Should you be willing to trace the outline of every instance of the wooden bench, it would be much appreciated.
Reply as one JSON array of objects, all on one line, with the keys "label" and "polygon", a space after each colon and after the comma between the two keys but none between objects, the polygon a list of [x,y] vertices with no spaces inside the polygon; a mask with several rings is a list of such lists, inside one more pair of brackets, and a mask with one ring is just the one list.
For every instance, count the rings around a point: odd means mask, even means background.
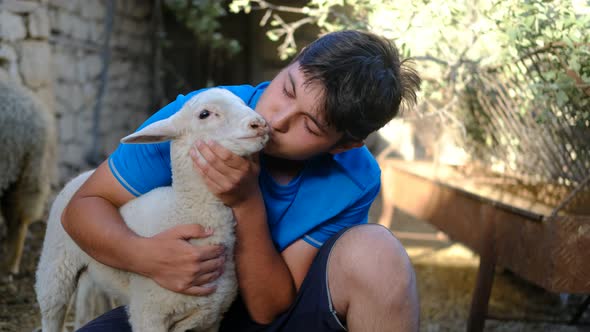
[{"label": "wooden bench", "polygon": [[496,265],[506,268],[524,279],[549,291],[557,293],[590,294],[590,215],[558,214],[550,218],[553,208],[544,204],[533,202],[500,190],[495,186],[483,185],[460,174],[451,167],[437,166],[427,162],[409,162],[387,159],[382,163],[383,176],[384,218],[390,217],[394,206],[417,218],[428,222],[447,234],[453,240],[462,243],[480,255],[480,262],[467,325],[467,331],[483,331]]}]

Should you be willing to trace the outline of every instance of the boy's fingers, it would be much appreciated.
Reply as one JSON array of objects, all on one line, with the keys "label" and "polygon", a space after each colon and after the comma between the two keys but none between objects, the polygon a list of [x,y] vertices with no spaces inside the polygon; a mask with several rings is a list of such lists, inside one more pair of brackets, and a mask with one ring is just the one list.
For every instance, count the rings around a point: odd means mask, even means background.
[{"label": "boy's fingers", "polygon": [[217,166],[223,166],[235,169],[241,169],[244,162],[243,158],[235,154],[214,141],[212,141],[205,143],[201,142],[196,145],[200,152],[203,153],[205,158],[209,163],[213,163]]},{"label": "boy's fingers", "polygon": [[198,224],[184,224],[182,225],[178,225],[168,230],[176,236],[174,237],[181,238],[187,240],[194,238],[202,238],[207,237],[213,234],[213,230],[204,227]]},{"label": "boy's fingers", "polygon": [[205,181],[211,192],[216,193],[221,193],[225,191],[225,190],[230,184],[227,178],[220,173],[213,166],[212,168],[209,164],[203,165],[196,164],[195,167],[204,181]]},{"label": "boy's fingers", "polygon": [[225,162],[229,166],[235,168],[241,165],[242,158],[214,141],[211,141],[206,144],[217,157]]},{"label": "boy's fingers", "polygon": [[192,286],[181,292],[187,295],[198,296],[203,296],[211,294],[215,291],[217,287],[214,285],[205,285],[201,286]]},{"label": "boy's fingers", "polygon": [[198,160],[195,162],[199,168],[203,170],[207,173],[209,169],[216,169],[219,173],[228,174],[235,171],[234,167],[229,166],[222,160],[205,144],[204,144],[197,147],[198,151],[202,156],[205,160],[205,162]]},{"label": "boy's fingers", "polygon": [[220,270],[216,270],[205,274],[203,274],[196,279],[194,283],[196,285],[202,285],[213,282],[215,280],[221,275],[219,271]]},{"label": "boy's fingers", "polygon": [[206,261],[205,258],[202,259],[200,265],[200,274],[204,274],[216,271],[222,267],[225,261],[225,257],[219,253],[223,253],[223,247],[221,250],[213,249],[208,256],[209,257]]},{"label": "boy's fingers", "polygon": [[199,247],[199,253],[195,256],[197,257],[197,261],[201,262],[201,270],[206,273],[211,271],[220,266],[223,262],[220,256],[224,254],[225,250],[225,247],[221,245],[212,245],[208,246],[203,246]]}]

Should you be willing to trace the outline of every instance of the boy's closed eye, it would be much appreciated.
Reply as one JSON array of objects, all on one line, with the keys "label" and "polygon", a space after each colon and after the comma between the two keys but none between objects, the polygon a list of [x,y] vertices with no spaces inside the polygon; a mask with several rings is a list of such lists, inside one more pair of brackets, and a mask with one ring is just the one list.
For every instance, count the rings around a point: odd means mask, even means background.
[{"label": "boy's closed eye", "polygon": [[283,87],[282,91],[285,96],[291,99],[294,99],[295,97],[294,93],[288,91],[286,87]]},{"label": "boy's closed eye", "polygon": [[311,120],[306,116],[304,120],[304,126],[305,130],[309,132],[311,134],[317,136],[321,136],[320,131],[315,124],[314,121]]}]

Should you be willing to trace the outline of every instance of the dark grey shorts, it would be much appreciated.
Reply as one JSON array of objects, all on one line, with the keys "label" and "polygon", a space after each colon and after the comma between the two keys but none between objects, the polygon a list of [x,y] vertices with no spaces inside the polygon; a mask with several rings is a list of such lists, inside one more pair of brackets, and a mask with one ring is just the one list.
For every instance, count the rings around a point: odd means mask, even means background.
[{"label": "dark grey shorts", "polygon": [[[330,253],[337,239],[348,230],[344,229],[324,243],[313,262],[307,275],[303,282],[295,301],[289,310],[279,316],[269,325],[258,324],[250,318],[244,305],[239,297],[224,316],[219,332],[285,332],[308,331],[318,332],[347,331],[338,318],[332,304],[328,287],[327,268]],[[131,328],[128,322],[128,317],[124,307],[119,307],[99,317],[77,331],[84,332],[96,332],[100,331],[119,332],[131,332]]]}]

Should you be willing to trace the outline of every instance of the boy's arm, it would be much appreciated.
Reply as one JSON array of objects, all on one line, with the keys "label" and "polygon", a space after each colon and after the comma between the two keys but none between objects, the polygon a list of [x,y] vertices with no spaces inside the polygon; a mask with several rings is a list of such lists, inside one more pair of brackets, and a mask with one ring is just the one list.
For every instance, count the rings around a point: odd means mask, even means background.
[{"label": "boy's arm", "polygon": [[99,262],[117,268],[141,274],[153,279],[164,288],[191,295],[204,295],[213,292],[215,288],[202,286],[218,276],[222,262],[223,247],[218,246],[191,246],[186,239],[209,236],[200,225],[186,225],[178,226],[149,238],[139,236],[129,229],[122,219],[118,208],[135,197],[118,182],[111,172],[107,162],[103,162],[72,198],[62,214],[62,223],[66,231],[82,249]]},{"label": "boy's arm", "polygon": [[280,253],[274,247],[267,223],[264,204],[262,197],[255,195],[251,199],[233,208],[237,222],[236,229],[237,236],[236,255],[236,261],[241,295],[252,318],[259,323],[270,323],[279,314],[287,310],[294,300],[297,292],[318,250],[302,240],[295,242]]},{"label": "boy's arm", "polygon": [[233,210],[237,222],[236,229],[237,238],[235,255],[240,292],[251,317],[259,323],[269,323],[279,314],[287,310],[295,299],[296,291],[300,286],[318,250],[302,240],[296,242],[284,250],[282,254],[277,251],[273,244],[267,221],[265,206],[258,184],[259,165],[257,160],[251,161],[237,156],[213,142],[209,145],[201,143],[196,146],[208,163],[200,163],[193,153],[194,168],[203,178],[211,191]]}]

